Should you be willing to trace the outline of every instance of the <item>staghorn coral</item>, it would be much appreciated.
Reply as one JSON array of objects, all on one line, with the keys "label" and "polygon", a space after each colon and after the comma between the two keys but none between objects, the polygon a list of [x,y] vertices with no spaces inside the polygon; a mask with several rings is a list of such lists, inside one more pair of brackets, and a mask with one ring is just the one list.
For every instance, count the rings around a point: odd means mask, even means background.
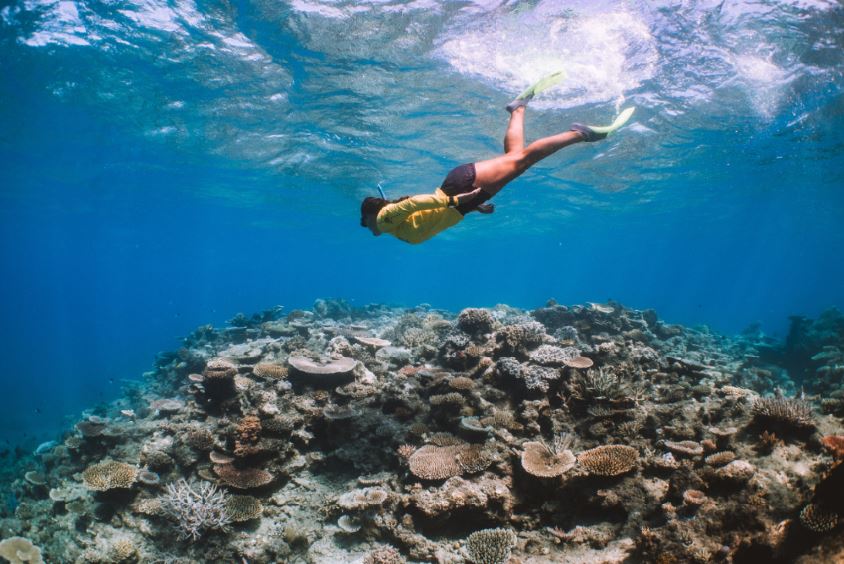
[{"label": "staghorn coral", "polygon": [[166,493],[159,497],[160,507],[160,514],[170,519],[179,533],[179,538],[183,540],[196,541],[209,531],[213,530],[228,531],[231,520],[226,510],[227,496],[225,492],[217,490],[216,485],[206,482],[192,484],[182,479],[175,483],[167,484]]},{"label": "staghorn coral", "polygon": [[511,551],[515,545],[516,537],[512,530],[499,528],[494,529],[486,529],[470,534],[466,542],[467,551],[471,560],[475,564],[504,564],[509,560]]},{"label": "staghorn coral", "polygon": [[611,371],[600,368],[596,371],[592,370],[576,373],[570,381],[569,386],[569,392],[574,399],[584,402],[624,402],[636,400],[628,384],[615,373]]},{"label": "staghorn coral", "polygon": [[755,419],[764,425],[778,425],[786,428],[797,429],[804,429],[814,427],[814,422],[811,407],[807,402],[792,398],[776,397],[774,398],[759,398],[754,401],[751,409]]},{"label": "staghorn coral", "polygon": [[137,467],[122,462],[114,461],[106,461],[101,463],[90,466],[83,471],[82,475],[84,484],[88,489],[96,491],[106,491],[114,489],[121,489],[130,488],[134,483],[137,478],[139,470]]},{"label": "staghorn coral", "polygon": [[530,475],[542,478],[550,478],[557,477],[562,475],[574,466],[576,459],[571,450],[562,450],[558,452],[551,448],[543,442],[526,442],[523,446],[521,461],[522,468]]},{"label": "staghorn coral", "polygon": [[495,321],[491,313],[485,309],[477,308],[466,308],[460,312],[457,318],[457,325],[459,329],[470,335],[480,335],[490,333],[493,329],[495,325]]},{"label": "staghorn coral", "polygon": [[822,533],[827,532],[835,528],[838,523],[839,517],[836,513],[816,504],[809,503],[801,511],[799,516],[801,524],[808,529],[816,533]]},{"label": "staghorn coral", "polygon": [[578,462],[585,467],[590,474],[601,476],[614,476],[626,473],[631,470],[636,466],[639,456],[637,450],[631,447],[623,445],[604,445],[583,452],[578,455]]},{"label": "staghorn coral", "polygon": [[264,470],[253,468],[237,468],[231,464],[218,464],[213,466],[214,473],[226,484],[237,489],[251,489],[261,487],[270,483],[273,479],[272,474]]},{"label": "staghorn coral", "polygon": [[227,495],[224,504],[224,510],[226,515],[231,522],[242,522],[258,518],[261,516],[263,509],[261,502],[254,497],[246,495]]}]

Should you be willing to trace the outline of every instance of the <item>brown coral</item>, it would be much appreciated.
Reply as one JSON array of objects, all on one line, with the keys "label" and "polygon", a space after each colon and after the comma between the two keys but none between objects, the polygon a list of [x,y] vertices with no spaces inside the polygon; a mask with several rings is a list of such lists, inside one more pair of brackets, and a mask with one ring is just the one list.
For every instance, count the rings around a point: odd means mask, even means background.
[{"label": "brown coral", "polygon": [[398,550],[390,546],[384,546],[376,549],[367,554],[362,564],[405,564],[405,560]]},{"label": "brown coral", "polygon": [[689,440],[679,441],[680,442],[669,441],[665,441],[665,447],[674,454],[686,455],[684,456],[694,457],[702,455],[704,451],[703,446],[697,442]]},{"label": "brown coral", "polygon": [[686,505],[693,506],[698,506],[703,504],[707,500],[706,495],[702,491],[694,489],[687,489],[683,494],[683,500]]},{"label": "brown coral", "polygon": [[736,454],[731,451],[721,451],[712,454],[708,456],[704,459],[707,464],[711,466],[722,466],[727,464],[731,462],[736,459]]},{"label": "brown coral", "polygon": [[419,478],[426,480],[441,480],[460,475],[462,472],[473,473],[482,471],[492,463],[493,459],[490,453],[485,450],[482,445],[474,445],[463,443],[444,446],[426,445],[415,451],[408,459],[409,468],[412,474]]},{"label": "brown coral", "polygon": [[808,529],[817,533],[823,533],[832,530],[837,526],[839,518],[837,514],[817,504],[807,504],[800,513],[800,522]]},{"label": "brown coral", "polygon": [[228,495],[225,501],[225,512],[231,522],[242,522],[257,518],[261,516],[263,509],[261,502],[257,499],[251,496],[245,495]]},{"label": "brown coral", "polygon": [[830,435],[822,437],[821,442],[825,448],[829,451],[836,460],[844,458],[844,435]]},{"label": "brown coral", "polygon": [[252,370],[253,374],[258,377],[268,379],[282,380],[288,376],[288,367],[273,363],[263,363],[263,362],[255,365]]},{"label": "brown coral", "polygon": [[464,404],[465,402],[464,396],[457,392],[450,392],[442,395],[432,395],[429,399],[430,404],[437,406],[443,405],[460,406]]},{"label": "brown coral", "polygon": [[635,448],[623,445],[604,445],[583,452],[578,455],[578,462],[586,468],[590,474],[601,476],[615,476],[628,472],[636,466],[639,457],[638,452]]},{"label": "brown coral", "polygon": [[225,484],[238,489],[248,489],[257,488],[269,484],[273,479],[273,475],[264,470],[253,468],[245,468],[241,469],[229,464],[215,465],[213,468],[215,473]]},{"label": "brown coral", "polygon": [[135,481],[138,475],[138,468],[132,465],[116,461],[108,461],[90,466],[84,470],[82,474],[84,483],[88,489],[96,491],[104,491],[123,488],[130,488]]},{"label": "brown coral", "polygon": [[558,453],[556,453],[544,443],[540,442],[528,442],[523,445],[523,451],[521,457],[521,464],[523,469],[530,475],[543,478],[551,478],[560,476],[566,472],[574,466],[576,459],[572,452],[568,450]]},{"label": "brown coral", "polygon": [[462,376],[458,376],[451,379],[448,384],[452,389],[461,391],[472,390],[475,386],[475,382],[470,378]]},{"label": "brown coral", "polygon": [[220,357],[214,357],[216,358],[209,359],[203,372],[206,379],[211,380],[232,379],[237,373],[237,366],[230,360]]},{"label": "brown coral", "polygon": [[463,331],[471,335],[485,334],[491,332],[495,325],[495,321],[491,313],[485,309],[477,308],[466,308],[459,313],[457,320],[457,326]]}]

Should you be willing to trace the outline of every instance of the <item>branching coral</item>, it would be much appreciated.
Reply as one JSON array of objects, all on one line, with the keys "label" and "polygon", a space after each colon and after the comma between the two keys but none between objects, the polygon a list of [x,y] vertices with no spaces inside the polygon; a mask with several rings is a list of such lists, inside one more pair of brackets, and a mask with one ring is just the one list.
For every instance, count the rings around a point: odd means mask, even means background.
[{"label": "branching coral", "polygon": [[466,308],[459,313],[457,320],[457,326],[463,331],[472,335],[483,334],[491,332],[494,326],[495,321],[491,313],[485,309],[477,308]]},{"label": "branching coral", "polygon": [[569,390],[573,398],[585,402],[597,402],[604,401],[615,402],[636,401],[636,395],[627,382],[612,371],[600,369],[596,370],[590,370],[583,372],[579,372],[570,380]]},{"label": "branching coral", "polygon": [[167,493],[159,497],[162,515],[172,520],[179,533],[180,539],[192,541],[196,541],[209,531],[213,530],[228,531],[231,519],[226,509],[227,503],[227,493],[218,490],[216,486],[207,482],[192,485],[183,479],[175,483],[167,484]]},{"label": "branching coral", "polygon": [[546,337],[545,328],[540,322],[533,321],[512,325],[504,326],[496,332],[496,356],[517,356],[524,357],[528,351],[541,345]]},{"label": "branching coral", "polygon": [[811,406],[806,401],[790,398],[777,397],[773,398],[759,398],[752,404],[752,412],[757,420],[764,424],[778,424],[787,428],[804,429],[814,427],[814,421]]},{"label": "branching coral", "polygon": [[498,529],[487,529],[475,532],[468,536],[466,545],[471,561],[475,564],[504,564],[509,560],[511,551],[515,544],[516,538],[514,532],[508,529],[496,528]]}]

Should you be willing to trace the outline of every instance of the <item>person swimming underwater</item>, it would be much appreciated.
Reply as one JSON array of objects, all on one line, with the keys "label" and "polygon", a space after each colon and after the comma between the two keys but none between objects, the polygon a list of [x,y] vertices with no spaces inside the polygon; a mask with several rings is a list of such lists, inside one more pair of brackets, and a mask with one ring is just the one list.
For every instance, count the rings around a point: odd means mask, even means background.
[{"label": "person swimming underwater", "polygon": [[442,184],[434,193],[403,197],[393,200],[375,197],[366,197],[361,204],[361,226],[367,228],[376,236],[387,233],[410,244],[419,244],[461,221],[466,214],[475,211],[486,214],[494,212],[494,205],[486,202],[512,181],[538,162],[565,147],[580,142],[593,142],[606,138],[607,134],[622,126],[634,111],[631,107],[622,112],[612,125],[603,127],[573,124],[569,131],[537,140],[524,147],[524,115],[527,104],[536,94],[561,80],[564,73],[555,73],[533,85],[506,106],[510,116],[504,139],[504,154],[494,158],[460,165],[449,172]]}]

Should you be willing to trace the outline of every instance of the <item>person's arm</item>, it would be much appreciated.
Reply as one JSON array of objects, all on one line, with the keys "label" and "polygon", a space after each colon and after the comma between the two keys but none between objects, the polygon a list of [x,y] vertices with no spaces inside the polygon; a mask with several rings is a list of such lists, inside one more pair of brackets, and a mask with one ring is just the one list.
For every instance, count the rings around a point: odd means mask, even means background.
[{"label": "person's arm", "polygon": [[389,225],[397,225],[401,223],[410,215],[415,212],[424,210],[445,208],[451,205],[457,205],[457,199],[454,197],[443,197],[425,194],[426,195],[417,195],[393,204],[389,204],[382,209],[378,215],[379,221]]}]

